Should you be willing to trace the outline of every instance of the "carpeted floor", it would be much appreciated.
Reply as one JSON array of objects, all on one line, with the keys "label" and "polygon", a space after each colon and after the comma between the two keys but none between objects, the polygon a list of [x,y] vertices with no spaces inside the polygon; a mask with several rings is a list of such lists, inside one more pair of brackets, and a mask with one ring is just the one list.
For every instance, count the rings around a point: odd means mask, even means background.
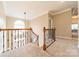
[{"label": "carpeted floor", "polygon": [[50,46],[45,50],[47,51],[44,51],[40,48],[34,44],[29,44],[23,47],[16,49],[12,51],[10,51],[0,54],[0,56],[5,57],[6,56],[11,57],[11,56],[15,57],[19,56],[20,57],[24,57],[28,56],[33,57],[31,56],[35,57],[39,57],[37,56],[42,57],[51,57],[49,56],[54,57],[67,57],[65,56],[69,57],[73,57],[71,56],[75,57],[79,56],[79,52],[78,51],[79,49],[77,47],[77,43],[78,41],[74,39],[71,40],[67,39],[60,39],[56,38],[56,41]]},{"label": "carpeted floor", "polygon": [[78,52],[79,49],[77,47],[77,43],[78,41],[74,39],[75,40],[63,39],[56,39],[56,42],[51,45],[51,46],[47,48],[46,52],[52,56],[53,58],[53,56],[58,57],[56,56],[61,57],[65,57],[68,56],[66,57],[72,56],[70,57],[75,56],[73,57],[78,56],[79,56],[79,50]]}]

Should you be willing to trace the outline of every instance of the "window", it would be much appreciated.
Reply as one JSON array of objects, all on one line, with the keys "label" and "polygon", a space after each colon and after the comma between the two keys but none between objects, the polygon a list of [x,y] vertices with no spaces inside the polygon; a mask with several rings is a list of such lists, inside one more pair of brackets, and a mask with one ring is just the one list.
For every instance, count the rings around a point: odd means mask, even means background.
[{"label": "window", "polygon": [[72,27],[72,32],[77,32],[78,30],[78,24],[72,24],[71,29]]},{"label": "window", "polygon": [[72,30],[77,30],[78,28],[78,24],[72,24]]},{"label": "window", "polygon": [[25,28],[25,25],[23,21],[19,20],[17,21],[15,21],[14,26],[14,28]]}]

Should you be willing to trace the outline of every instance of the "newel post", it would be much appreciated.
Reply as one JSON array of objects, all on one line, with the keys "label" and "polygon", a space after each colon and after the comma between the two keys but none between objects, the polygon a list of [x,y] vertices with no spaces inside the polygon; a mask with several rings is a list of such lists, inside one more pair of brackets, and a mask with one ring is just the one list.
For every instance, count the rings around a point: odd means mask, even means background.
[{"label": "newel post", "polygon": [[45,41],[46,41],[45,36],[45,30],[46,32],[45,28],[45,26],[43,30],[44,34],[44,38],[43,45],[43,50],[46,50],[46,46]]}]

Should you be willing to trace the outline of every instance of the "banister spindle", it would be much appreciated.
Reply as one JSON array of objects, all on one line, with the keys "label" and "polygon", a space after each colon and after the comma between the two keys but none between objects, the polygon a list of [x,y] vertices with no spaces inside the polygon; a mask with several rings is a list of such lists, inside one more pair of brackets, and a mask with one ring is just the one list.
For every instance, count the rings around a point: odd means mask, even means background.
[{"label": "banister spindle", "polygon": [[16,48],[16,42],[17,44],[16,39],[16,31],[15,29],[15,34],[14,43],[14,45],[15,43],[14,48]]},{"label": "banister spindle", "polygon": [[11,49],[13,49],[13,31],[11,29]]},{"label": "banister spindle", "polygon": [[9,51],[9,29],[7,32],[7,47]]},{"label": "banister spindle", "polygon": [[19,37],[20,39],[19,33],[19,29],[18,32],[18,48],[19,46]]},{"label": "banister spindle", "polygon": [[[6,42],[7,44],[6,44],[7,51],[10,49],[11,49],[11,50],[15,48],[19,48],[20,47],[20,44],[21,46],[24,46],[26,43],[29,43],[31,40],[30,39],[32,39],[32,37],[31,37],[31,32],[30,32],[30,29],[32,31],[32,29],[31,28],[24,28],[24,29],[21,29],[19,28],[19,29],[9,29],[8,27],[7,29],[0,29],[0,31],[2,31],[3,34],[2,34],[2,39],[3,39],[3,53],[5,51],[5,45],[4,44],[5,44],[5,38],[6,38]],[[38,35],[36,35],[34,32],[32,32],[33,35],[34,42],[36,43],[36,41],[38,41]],[[7,32],[5,33],[5,31]],[[6,33],[6,36],[5,36]],[[21,31],[21,30],[23,30]],[[20,41],[22,41],[20,42]],[[27,30],[28,30],[28,31]],[[22,32],[22,33],[21,33]],[[21,45],[22,44],[22,45]]]},{"label": "banister spindle", "polygon": [[24,31],[25,33],[25,45],[26,43],[26,30]]},{"label": "banister spindle", "polygon": [[5,45],[4,40],[4,30],[3,33],[3,54],[4,52],[4,43]]},{"label": "banister spindle", "polygon": [[28,30],[26,34],[27,36],[27,44],[28,42]]},{"label": "banister spindle", "polygon": [[37,44],[39,47],[39,36],[37,36]]},{"label": "banister spindle", "polygon": [[25,43],[24,40],[25,42],[24,35],[24,29],[23,32],[23,47]]}]

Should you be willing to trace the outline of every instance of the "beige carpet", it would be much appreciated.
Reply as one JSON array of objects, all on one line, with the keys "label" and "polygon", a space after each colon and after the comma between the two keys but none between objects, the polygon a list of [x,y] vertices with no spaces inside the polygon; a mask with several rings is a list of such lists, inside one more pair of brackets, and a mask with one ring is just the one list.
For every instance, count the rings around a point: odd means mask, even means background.
[{"label": "beige carpet", "polygon": [[15,49],[13,50],[7,51],[4,53],[0,53],[0,57],[46,57],[51,55],[48,54],[40,48],[35,44],[31,43],[28,44],[20,48]]},{"label": "beige carpet", "polygon": [[79,56],[79,54],[78,50],[79,50],[77,47],[77,43],[78,41],[74,39],[75,40],[63,39],[56,39],[56,42],[52,44],[49,48],[47,48],[46,52],[52,56],[60,56],[58,57],[63,56],[61,57],[68,56],[75,56],[73,57],[78,56]]},{"label": "beige carpet", "polygon": [[48,56],[57,57],[61,57],[62,56],[63,57],[68,56],[66,57],[71,56],[75,56],[73,57],[78,56],[79,56],[78,50],[79,50],[77,47],[77,42],[79,41],[75,40],[61,39],[56,39],[56,42],[49,47],[47,48],[46,52],[44,51],[40,48],[34,44],[29,44],[23,47],[10,51],[4,52],[6,53],[2,53],[1,52],[0,57],[50,57]]}]

